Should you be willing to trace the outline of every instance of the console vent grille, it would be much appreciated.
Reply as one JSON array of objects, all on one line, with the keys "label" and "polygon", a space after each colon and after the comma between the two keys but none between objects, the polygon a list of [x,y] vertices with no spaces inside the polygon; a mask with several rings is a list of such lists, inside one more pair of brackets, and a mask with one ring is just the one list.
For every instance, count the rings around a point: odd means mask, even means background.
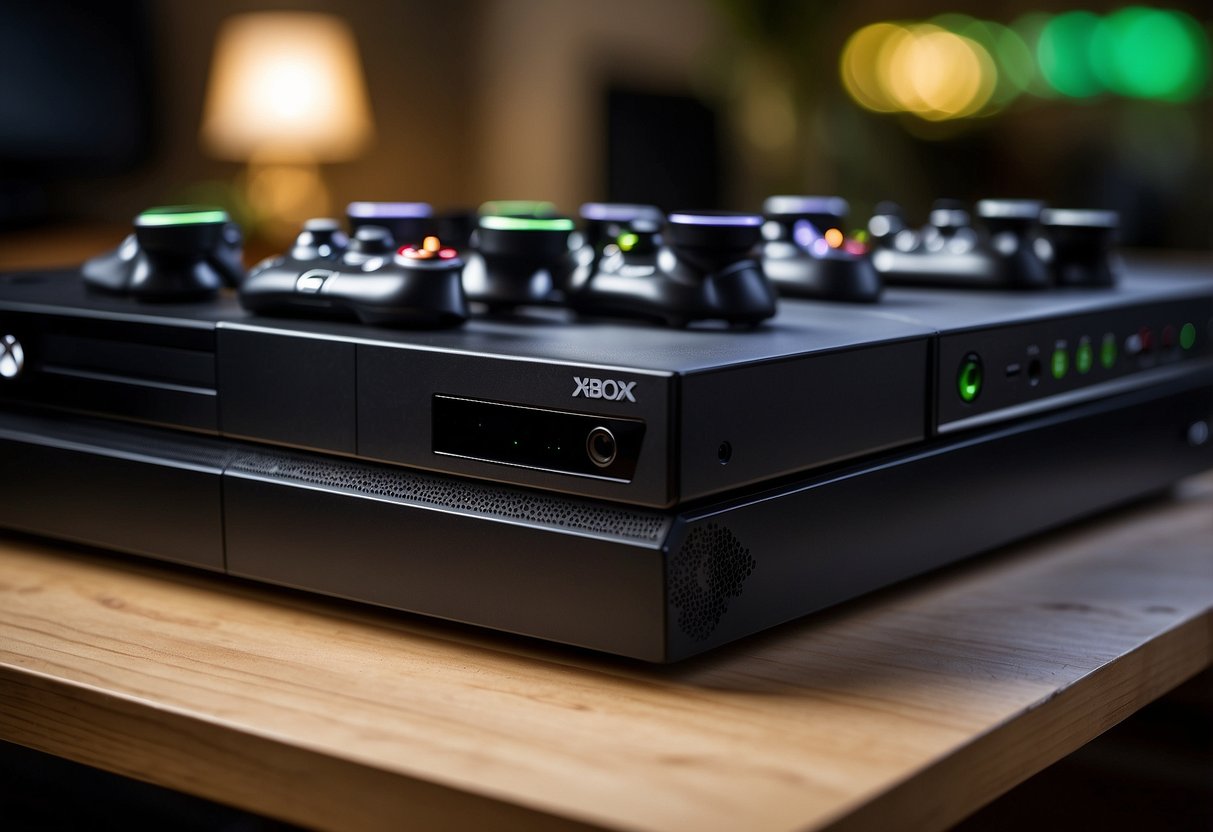
[{"label": "console vent grille", "polygon": [[244,473],[262,478],[284,480],[339,490],[353,494],[368,495],[490,517],[537,524],[571,531],[597,534],[654,544],[663,541],[670,524],[669,518],[657,512],[616,506],[570,497],[546,494],[484,483],[472,482],[378,465],[353,464],[296,454],[255,453],[239,456],[228,469],[230,474]]},{"label": "console vent grille", "polygon": [[696,641],[703,641],[710,636],[728,609],[730,599],[741,596],[744,584],[756,566],[756,562],[732,531],[714,522],[708,522],[689,531],[682,545],[670,561],[670,603],[677,611],[677,622],[682,632]]}]

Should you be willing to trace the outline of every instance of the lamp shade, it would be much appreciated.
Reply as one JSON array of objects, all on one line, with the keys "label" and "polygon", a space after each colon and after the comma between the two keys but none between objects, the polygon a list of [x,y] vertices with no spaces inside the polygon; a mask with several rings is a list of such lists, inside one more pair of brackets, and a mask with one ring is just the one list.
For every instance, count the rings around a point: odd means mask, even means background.
[{"label": "lamp shade", "polygon": [[237,15],[225,20],[217,36],[201,131],[204,145],[218,157],[241,161],[284,162],[291,161],[332,162],[355,158],[373,136],[373,123],[354,35],[345,21],[332,15],[295,12],[267,12]]}]

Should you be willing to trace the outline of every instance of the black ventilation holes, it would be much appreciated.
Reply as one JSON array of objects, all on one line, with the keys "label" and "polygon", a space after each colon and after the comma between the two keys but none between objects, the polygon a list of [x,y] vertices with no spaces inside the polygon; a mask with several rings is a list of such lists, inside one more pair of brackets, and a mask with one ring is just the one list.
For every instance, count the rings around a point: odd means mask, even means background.
[{"label": "black ventilation holes", "polygon": [[696,641],[703,641],[711,635],[729,607],[729,599],[741,596],[745,582],[757,564],[750,553],[730,530],[714,522],[692,528],[678,551],[673,557],[670,566],[670,602],[677,611],[677,624],[685,634]]}]

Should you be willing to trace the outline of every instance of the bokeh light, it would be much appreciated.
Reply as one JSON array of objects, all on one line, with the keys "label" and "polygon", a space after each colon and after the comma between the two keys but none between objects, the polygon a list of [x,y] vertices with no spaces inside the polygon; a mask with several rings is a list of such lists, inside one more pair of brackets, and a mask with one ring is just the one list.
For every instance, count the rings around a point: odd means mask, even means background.
[{"label": "bokeh light", "polygon": [[856,101],[868,109],[879,112],[903,111],[934,121],[974,115],[989,101],[997,84],[997,69],[989,52],[976,41],[933,23],[905,26],[889,23],[879,23],[860,29],[848,42],[842,55],[841,72],[844,85]]},{"label": "bokeh light", "polygon": [[1095,14],[1085,11],[1074,11],[1058,15],[1047,22],[1041,31],[1037,45],[1037,57],[1041,73],[1054,89],[1066,96],[1079,98],[1095,96],[1106,88],[1091,66],[1089,57],[1096,34],[1101,26],[1101,19]]},{"label": "bokeh light", "polygon": [[1179,101],[1190,99],[1204,87],[1208,72],[1207,44],[1198,23],[1182,13],[1138,7],[1126,7],[1104,19],[1092,42],[1089,57],[1093,71],[1107,88],[1124,96]]},{"label": "bokeh light", "polygon": [[852,98],[867,110],[883,113],[910,113],[928,122],[993,115],[1022,96],[1088,98],[1111,92],[1126,97],[1178,102],[1190,100],[1207,88],[1211,61],[1209,39],[1201,24],[1182,12],[1130,6],[1103,17],[1088,11],[1070,11],[1053,16],[1038,12],[1028,13],[1009,26],[956,13],[941,14],[926,22],[875,22],[856,31],[844,46],[840,66],[843,85]]},{"label": "bokeh light", "polygon": [[886,94],[881,78],[880,61],[884,46],[893,36],[906,33],[903,28],[891,23],[876,23],[862,28],[852,35],[844,47],[841,62],[841,74],[843,83],[852,98],[867,109],[878,112],[891,112],[899,109]]}]

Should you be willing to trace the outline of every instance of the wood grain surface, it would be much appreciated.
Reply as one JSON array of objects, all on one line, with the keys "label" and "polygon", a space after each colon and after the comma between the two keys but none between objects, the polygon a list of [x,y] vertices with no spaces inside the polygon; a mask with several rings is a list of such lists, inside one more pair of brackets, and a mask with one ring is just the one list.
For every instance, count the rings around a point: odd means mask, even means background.
[{"label": "wood grain surface", "polygon": [[942,829],[1082,744],[1213,662],[1213,476],[1187,482],[1170,498],[1132,507],[829,611],[673,667],[653,667],[155,564],[11,536],[0,538],[0,737],[61,756],[312,827],[337,829],[602,827],[641,830]]}]

